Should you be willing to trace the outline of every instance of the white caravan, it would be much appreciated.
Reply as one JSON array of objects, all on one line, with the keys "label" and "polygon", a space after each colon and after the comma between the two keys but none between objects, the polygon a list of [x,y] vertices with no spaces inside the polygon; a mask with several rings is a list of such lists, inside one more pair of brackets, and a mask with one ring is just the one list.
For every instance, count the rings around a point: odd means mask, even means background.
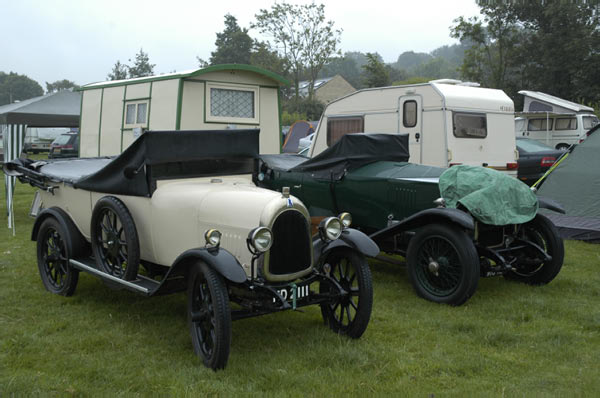
[{"label": "white caravan", "polygon": [[364,89],[331,102],[323,112],[310,153],[311,157],[320,153],[346,133],[409,133],[410,162],[441,167],[462,164],[487,166],[516,175],[518,153],[516,151],[514,129],[514,103],[502,90],[481,88],[477,84],[445,79],[422,84]]},{"label": "white caravan", "polygon": [[534,91],[522,90],[518,93],[524,95],[524,103],[523,112],[517,114],[515,121],[515,131],[517,137],[525,137],[539,141],[557,149],[567,149],[570,145],[579,143],[586,138],[586,133],[599,122],[593,108],[562,99],[545,93]]}]

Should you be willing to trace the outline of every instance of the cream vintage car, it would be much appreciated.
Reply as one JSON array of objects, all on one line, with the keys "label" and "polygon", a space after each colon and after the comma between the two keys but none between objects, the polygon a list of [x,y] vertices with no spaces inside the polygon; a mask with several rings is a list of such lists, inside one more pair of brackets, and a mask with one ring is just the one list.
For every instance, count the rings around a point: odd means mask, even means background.
[{"label": "cream vintage car", "polygon": [[325,322],[334,331],[357,339],[363,334],[369,321],[372,304],[372,282],[365,256],[376,256],[379,251],[377,245],[363,233],[350,228],[351,216],[346,213],[323,220],[314,237],[311,233],[310,218],[306,207],[286,189],[281,193],[256,187],[252,182],[258,155],[258,130],[204,131],[146,132],[118,157],[44,161],[20,159],[4,165],[4,172],[38,188],[31,211],[36,217],[31,238],[37,242],[38,265],[43,283],[50,292],[67,296],[74,294],[80,270],[99,276],[110,284],[150,296],[187,290],[189,326],[195,351],[207,367],[218,369],[226,366],[230,350],[232,320],[318,304]]}]

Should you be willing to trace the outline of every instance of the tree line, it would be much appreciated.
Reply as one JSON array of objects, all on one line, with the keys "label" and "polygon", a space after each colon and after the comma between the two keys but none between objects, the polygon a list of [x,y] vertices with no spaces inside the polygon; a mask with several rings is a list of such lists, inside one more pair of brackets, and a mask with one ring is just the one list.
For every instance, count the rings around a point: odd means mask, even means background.
[{"label": "tree line", "polygon": [[[482,18],[458,17],[450,28],[450,36],[459,40],[458,44],[442,46],[429,53],[404,51],[395,62],[385,63],[379,53],[350,51],[342,54],[339,46],[343,30],[336,28],[334,22],[325,18],[325,6],[321,4],[294,5],[283,2],[272,5],[270,9],[259,9],[249,27],[240,27],[235,16],[228,14],[224,16],[224,31],[216,33],[215,49],[208,60],[197,58],[199,66],[233,63],[254,65],[282,75],[294,84],[283,89],[284,116],[316,119],[324,106],[314,99],[314,84],[317,79],[341,74],[355,89],[424,82],[440,78],[453,78],[478,82],[484,87],[503,89],[514,100],[518,110],[522,100],[517,93],[520,89],[538,90],[570,100],[600,107],[600,76],[596,67],[600,58],[600,8],[592,2],[569,2],[558,0],[507,2],[478,1]],[[0,72],[0,105],[44,94],[39,84],[23,75]],[[115,80],[153,75],[155,66],[147,53],[141,49],[127,64],[117,60],[106,79]],[[46,85],[46,93],[77,86],[74,82],[64,79]],[[308,96],[304,98],[299,95],[299,81],[308,81]],[[263,41],[251,37],[250,31],[255,31],[267,38]]]}]

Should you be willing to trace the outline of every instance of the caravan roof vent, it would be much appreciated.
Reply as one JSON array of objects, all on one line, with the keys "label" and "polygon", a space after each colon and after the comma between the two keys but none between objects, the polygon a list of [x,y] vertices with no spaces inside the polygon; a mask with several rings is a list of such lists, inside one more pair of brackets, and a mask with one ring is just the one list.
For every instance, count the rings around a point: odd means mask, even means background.
[{"label": "caravan roof vent", "polygon": [[429,83],[444,84],[452,84],[457,85],[462,83],[462,81],[461,80],[451,79],[436,79],[438,80],[433,80],[429,81]]},{"label": "caravan roof vent", "polygon": [[463,82],[457,85],[463,86],[472,87],[480,87],[480,84],[476,82]]}]

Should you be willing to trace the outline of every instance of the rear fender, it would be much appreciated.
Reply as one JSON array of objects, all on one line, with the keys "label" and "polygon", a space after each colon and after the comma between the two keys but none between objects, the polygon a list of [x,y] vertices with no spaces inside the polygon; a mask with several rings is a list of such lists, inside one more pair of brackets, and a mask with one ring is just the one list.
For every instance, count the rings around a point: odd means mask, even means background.
[{"label": "rear fender", "polygon": [[336,240],[327,242],[319,238],[313,241],[314,255],[315,263],[318,263],[321,257],[325,257],[327,253],[336,248],[345,247],[352,249],[368,257],[374,257],[378,255],[380,250],[376,243],[368,236],[362,232],[355,229],[348,228],[343,230],[341,236]]},{"label": "rear fender", "polygon": [[65,237],[68,248],[68,252],[71,258],[78,258],[90,253],[89,243],[88,243],[74,223],[69,215],[63,210],[57,207],[53,207],[42,210],[36,218],[32,229],[31,238],[32,241],[37,241],[37,238],[41,224],[48,218],[55,218],[63,228],[67,236]]},{"label": "rear fender", "polygon": [[247,280],[247,276],[242,266],[232,254],[223,248],[194,248],[186,251],[177,257],[172,266],[168,276],[175,275],[186,275],[190,266],[194,263],[199,260],[205,263],[212,268],[227,280],[234,283],[243,283]]},{"label": "rear fender", "polygon": [[434,208],[421,211],[401,221],[370,235],[370,238],[377,242],[381,242],[402,232],[409,231],[428,224],[441,223],[452,224],[469,231],[474,231],[475,227],[474,219],[470,214],[460,210],[452,208]]}]

